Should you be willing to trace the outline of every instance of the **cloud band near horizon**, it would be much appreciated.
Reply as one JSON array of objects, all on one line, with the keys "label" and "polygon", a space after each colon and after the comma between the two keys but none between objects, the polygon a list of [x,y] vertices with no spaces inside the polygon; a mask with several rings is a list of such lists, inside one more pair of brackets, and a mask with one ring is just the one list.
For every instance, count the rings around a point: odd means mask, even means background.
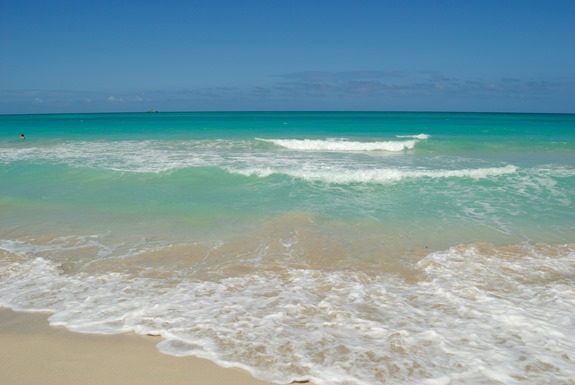
[{"label": "cloud band near horizon", "polygon": [[[361,71],[308,71],[271,75],[269,84],[246,87],[212,87],[196,88],[184,85],[180,89],[148,90],[144,89],[132,92],[76,90],[0,90],[0,113],[89,112],[138,111],[153,108],[165,110],[258,110],[281,109],[281,101],[288,101],[299,109],[314,110],[329,109],[369,110],[452,110],[456,111],[497,110],[496,104],[505,101],[514,103],[517,112],[528,111],[575,113],[575,105],[566,100],[575,100],[575,83],[573,79],[557,78],[551,79],[534,76],[529,78],[500,77],[496,79],[462,78],[435,71],[423,71],[417,72],[365,70]],[[548,99],[565,100],[565,105],[550,105]],[[440,97],[444,101],[440,106],[435,101]],[[493,107],[489,107],[489,100],[493,100]]]}]

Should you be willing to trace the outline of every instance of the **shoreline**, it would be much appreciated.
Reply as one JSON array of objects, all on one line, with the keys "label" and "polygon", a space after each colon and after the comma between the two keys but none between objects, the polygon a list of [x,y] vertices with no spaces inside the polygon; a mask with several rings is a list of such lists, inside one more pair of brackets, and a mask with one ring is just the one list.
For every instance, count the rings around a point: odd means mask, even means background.
[{"label": "shoreline", "polygon": [[0,383],[18,385],[74,385],[78,384],[89,385],[155,385],[163,383],[173,385],[273,385],[273,383],[258,380],[245,371],[237,368],[223,368],[208,360],[194,357],[177,357],[164,354],[158,351],[155,345],[159,341],[155,338],[130,334],[108,335],[75,333],[60,327],[51,327],[48,322],[49,314],[16,312],[6,308],[0,308],[0,361]]}]

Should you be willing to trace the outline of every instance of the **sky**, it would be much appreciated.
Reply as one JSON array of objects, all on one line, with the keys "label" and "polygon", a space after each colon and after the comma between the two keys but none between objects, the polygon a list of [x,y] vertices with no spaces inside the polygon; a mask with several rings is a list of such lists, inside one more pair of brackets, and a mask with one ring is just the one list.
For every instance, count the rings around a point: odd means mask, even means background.
[{"label": "sky", "polygon": [[138,0],[0,0],[0,114],[174,111],[435,111],[575,113],[575,1],[571,0],[245,0]]}]

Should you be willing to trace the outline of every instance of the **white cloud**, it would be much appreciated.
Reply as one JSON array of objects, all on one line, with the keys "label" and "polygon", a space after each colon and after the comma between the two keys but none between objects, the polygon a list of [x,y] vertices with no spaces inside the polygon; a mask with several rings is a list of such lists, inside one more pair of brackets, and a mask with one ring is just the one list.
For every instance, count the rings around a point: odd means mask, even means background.
[{"label": "white cloud", "polygon": [[107,100],[110,102],[124,102],[124,99],[120,97],[118,97],[111,95],[112,96],[108,96]]}]

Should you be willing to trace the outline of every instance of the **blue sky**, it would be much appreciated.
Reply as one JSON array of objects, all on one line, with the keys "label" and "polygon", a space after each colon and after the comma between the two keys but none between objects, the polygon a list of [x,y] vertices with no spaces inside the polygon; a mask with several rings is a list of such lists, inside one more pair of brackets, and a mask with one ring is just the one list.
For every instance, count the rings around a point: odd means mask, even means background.
[{"label": "blue sky", "polygon": [[575,113],[575,0],[486,0],[482,1],[400,0],[291,0],[202,1],[60,0],[0,0],[0,114],[25,113],[143,111],[292,110],[459,111],[529,112],[554,112]]}]

